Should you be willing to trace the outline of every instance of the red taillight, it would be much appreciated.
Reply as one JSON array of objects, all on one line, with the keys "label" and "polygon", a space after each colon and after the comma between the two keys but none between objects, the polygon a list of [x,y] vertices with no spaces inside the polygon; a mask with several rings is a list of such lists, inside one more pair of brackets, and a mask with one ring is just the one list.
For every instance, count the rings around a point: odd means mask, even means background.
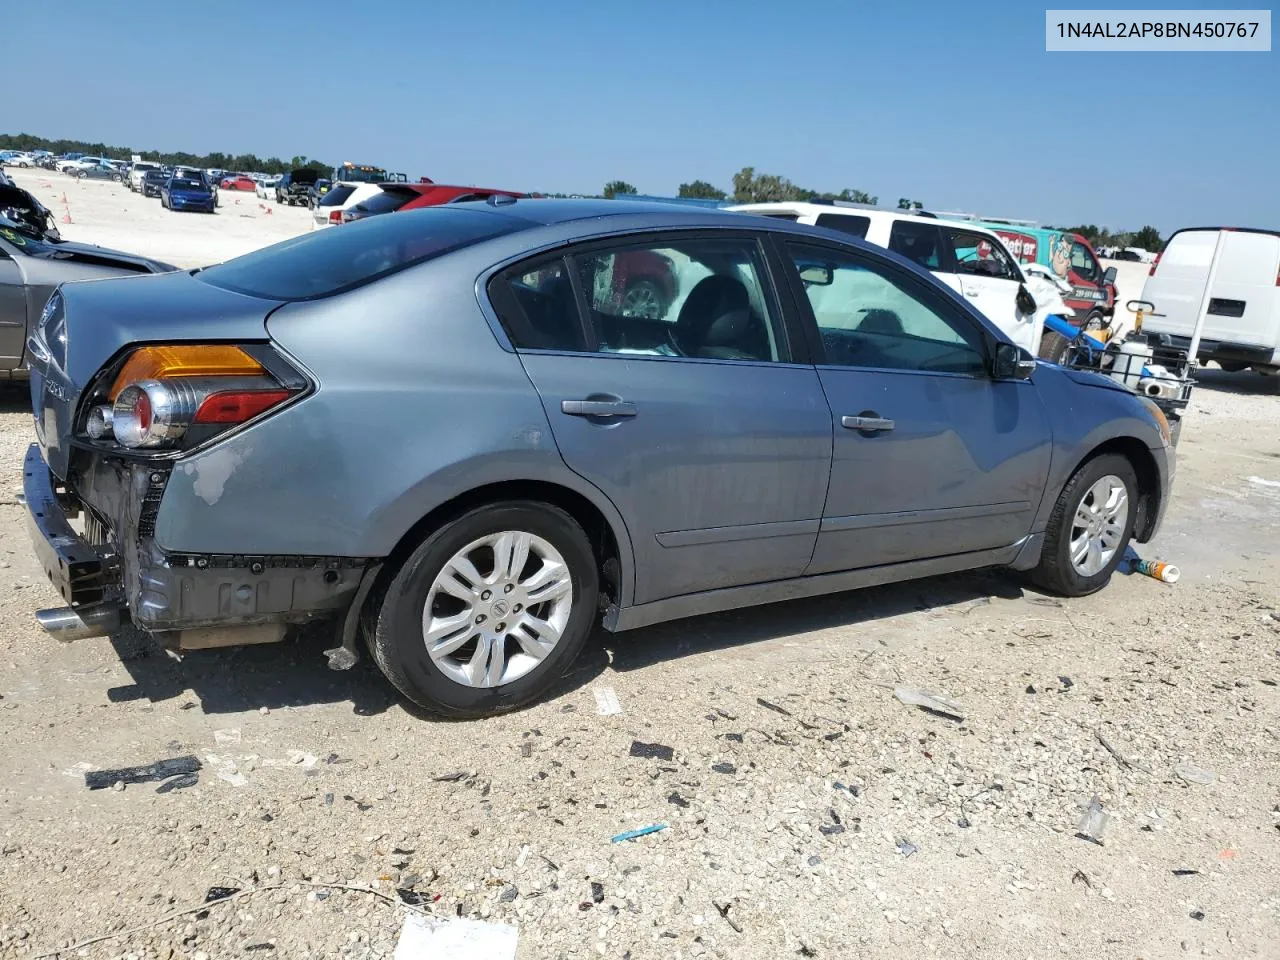
[{"label": "red taillight", "polygon": [[258,390],[254,391],[221,392],[209,395],[202,401],[193,418],[193,423],[220,424],[238,424],[246,421],[289,398],[290,392],[286,390]]},{"label": "red taillight", "polygon": [[331,211],[328,216],[328,220],[330,224],[341,224],[343,215],[341,210],[334,211]]}]

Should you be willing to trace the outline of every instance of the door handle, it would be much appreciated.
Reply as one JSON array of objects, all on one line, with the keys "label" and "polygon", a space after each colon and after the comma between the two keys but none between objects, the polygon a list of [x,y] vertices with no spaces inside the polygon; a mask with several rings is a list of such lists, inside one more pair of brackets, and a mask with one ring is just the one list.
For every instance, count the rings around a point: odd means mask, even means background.
[{"label": "door handle", "polygon": [[843,427],[868,433],[893,430],[895,426],[894,420],[871,416],[843,416],[841,421]]},{"label": "door handle", "polygon": [[637,416],[637,409],[634,403],[620,400],[607,401],[603,400],[563,400],[561,404],[562,412],[567,415],[594,418],[628,418]]},{"label": "door handle", "polygon": [[966,290],[965,295],[972,298],[978,298],[980,295],[979,291],[975,290]]}]

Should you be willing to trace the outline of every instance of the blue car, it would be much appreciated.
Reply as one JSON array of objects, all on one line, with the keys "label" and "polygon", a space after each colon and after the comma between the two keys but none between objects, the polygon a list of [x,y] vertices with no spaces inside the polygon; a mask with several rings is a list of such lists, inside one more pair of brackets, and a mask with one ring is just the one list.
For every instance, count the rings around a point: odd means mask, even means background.
[{"label": "blue car", "polygon": [[[511,710],[553,690],[597,625],[614,632],[711,612],[995,565],[1015,568],[1051,592],[1076,598],[1104,588],[1132,540],[1149,542],[1166,511],[1175,464],[1171,424],[1156,403],[1094,373],[1035,362],[964,298],[912,261],[843,233],[773,219],[673,204],[494,197],[379,216],[304,235],[196,272],[60,286],[27,342],[36,442],[27,453],[23,488],[38,560],[69,606],[36,614],[44,629],[65,640],[106,635],[128,620],[177,650],[277,641],[310,621],[328,621],[334,666],[351,665],[364,645],[393,685],[428,712],[460,719]],[[665,264],[677,296],[642,316],[620,309],[617,278],[639,262]]]},{"label": "blue car", "polygon": [[217,205],[217,195],[201,171],[179,170],[174,172],[161,188],[160,194],[162,206],[173,211],[186,211],[190,210],[215,213]]}]

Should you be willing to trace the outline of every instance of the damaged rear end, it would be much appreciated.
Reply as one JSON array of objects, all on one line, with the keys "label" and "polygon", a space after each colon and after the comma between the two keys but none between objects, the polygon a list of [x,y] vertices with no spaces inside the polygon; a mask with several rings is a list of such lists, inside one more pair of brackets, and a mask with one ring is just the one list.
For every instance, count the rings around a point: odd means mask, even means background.
[{"label": "damaged rear end", "polygon": [[[281,640],[288,627],[347,609],[369,564],[356,558],[228,555],[170,551],[156,539],[156,521],[169,479],[192,457],[304,400],[315,387],[304,369],[269,341],[265,321],[281,302],[235,293],[176,273],[154,278],[70,284],[60,288],[48,304],[29,343],[31,391],[37,438],[25,457],[24,484],[32,539],[45,572],[68,606],[38,613],[37,620],[52,634],[65,641],[107,634],[129,620],[176,650]],[[206,464],[200,482],[219,484]]]}]

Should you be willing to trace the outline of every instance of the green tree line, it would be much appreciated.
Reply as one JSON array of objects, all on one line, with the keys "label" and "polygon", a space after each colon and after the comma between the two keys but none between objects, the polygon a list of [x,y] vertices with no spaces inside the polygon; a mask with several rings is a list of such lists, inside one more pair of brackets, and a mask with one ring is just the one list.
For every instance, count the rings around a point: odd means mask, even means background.
[{"label": "green tree line", "polygon": [[217,152],[200,155],[179,151],[168,152],[66,139],[50,139],[23,133],[18,135],[0,134],[0,150],[16,150],[23,151],[46,150],[58,155],[74,152],[95,156],[126,160],[136,153],[146,160],[171,165],[180,165],[246,172],[283,173],[299,168],[311,168],[328,173],[333,170],[333,165],[301,155],[285,160],[277,157],[261,158],[253,154],[235,155]]},{"label": "green tree line", "polygon": [[1114,232],[1107,228],[1090,224],[1067,228],[1067,232],[1075,232],[1085,237],[1093,247],[1135,247],[1155,253],[1163,250],[1165,242],[1156,227],[1147,224],[1137,231],[1124,231]]}]

